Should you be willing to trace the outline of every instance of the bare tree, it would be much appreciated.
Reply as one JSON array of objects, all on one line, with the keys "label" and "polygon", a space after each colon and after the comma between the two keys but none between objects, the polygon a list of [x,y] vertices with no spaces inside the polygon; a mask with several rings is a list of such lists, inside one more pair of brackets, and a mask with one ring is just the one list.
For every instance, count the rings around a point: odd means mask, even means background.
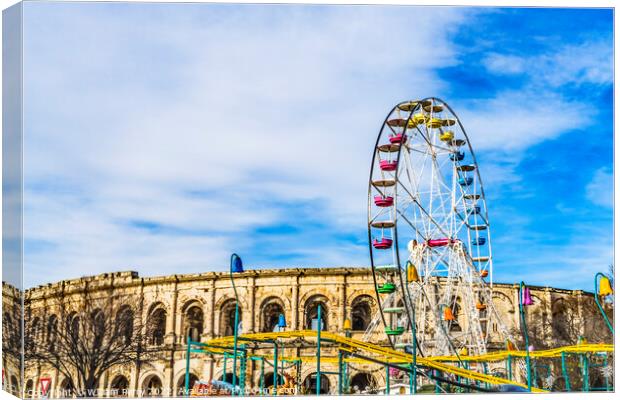
[{"label": "bare tree", "polygon": [[[44,315],[27,312],[25,324],[25,358],[27,363],[37,362],[47,364],[56,369],[67,379],[65,388],[74,390],[79,397],[92,397],[97,395],[96,390],[103,374],[112,367],[134,363],[147,362],[152,359],[152,354],[147,351],[146,343],[140,310],[136,308],[139,304],[138,297],[131,295],[118,295],[108,296],[104,293],[90,293],[86,291],[81,294],[58,298],[56,303]],[[62,396],[72,395],[66,393]]]}]

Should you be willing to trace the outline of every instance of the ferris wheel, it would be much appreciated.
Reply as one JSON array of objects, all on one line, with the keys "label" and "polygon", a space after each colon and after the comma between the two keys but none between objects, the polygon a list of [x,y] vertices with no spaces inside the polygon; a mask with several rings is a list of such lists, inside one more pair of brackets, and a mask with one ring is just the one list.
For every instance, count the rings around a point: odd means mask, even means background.
[{"label": "ferris wheel", "polygon": [[383,123],[374,148],[368,191],[368,232],[372,271],[380,310],[371,324],[368,333],[381,323],[393,347],[415,346],[423,355],[470,354],[484,354],[487,348],[487,337],[491,326],[505,337],[509,335],[492,304],[493,263],[490,226],[483,184],[472,146],[458,117],[446,103],[436,97],[421,100],[401,102],[392,109]]}]

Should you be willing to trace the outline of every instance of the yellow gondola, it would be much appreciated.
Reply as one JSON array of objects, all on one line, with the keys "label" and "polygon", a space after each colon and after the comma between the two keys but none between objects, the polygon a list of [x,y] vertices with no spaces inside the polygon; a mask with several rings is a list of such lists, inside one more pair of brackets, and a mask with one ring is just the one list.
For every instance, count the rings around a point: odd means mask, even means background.
[{"label": "yellow gondola", "polygon": [[427,127],[432,128],[440,128],[438,127],[442,126],[442,119],[438,118],[429,118],[426,123]]},{"label": "yellow gondola", "polygon": [[440,134],[440,140],[446,142],[452,141],[454,138],[454,133],[451,131],[445,131]]},{"label": "yellow gondola", "polygon": [[408,282],[418,282],[420,279],[416,268],[412,263],[408,262],[407,269],[407,278]]},{"label": "yellow gondola", "polygon": [[427,118],[423,113],[415,113],[413,117],[413,121],[414,121],[418,124],[420,124],[426,122]]}]

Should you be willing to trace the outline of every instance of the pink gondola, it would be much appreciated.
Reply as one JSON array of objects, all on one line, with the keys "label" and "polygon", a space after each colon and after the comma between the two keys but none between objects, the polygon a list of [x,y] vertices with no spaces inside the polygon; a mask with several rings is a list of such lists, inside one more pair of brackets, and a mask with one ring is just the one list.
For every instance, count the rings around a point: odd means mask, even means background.
[{"label": "pink gondola", "polygon": [[393,206],[394,202],[394,198],[391,196],[385,196],[377,195],[379,196],[374,196],[374,201],[376,206],[381,207],[389,207]]},{"label": "pink gondola", "polygon": [[397,167],[397,161],[380,160],[380,169],[384,171],[395,171]]},{"label": "pink gondola", "polygon": [[400,133],[400,134],[391,135],[389,138],[390,143],[394,144],[395,143],[402,143],[404,142],[406,137],[404,134]]},{"label": "pink gondola", "polygon": [[443,238],[439,239],[429,239],[426,244],[430,247],[436,247],[445,246],[451,244],[455,242],[456,241],[448,238]]},{"label": "pink gondola", "polygon": [[394,240],[384,237],[379,240],[375,239],[373,241],[373,246],[377,249],[388,249],[392,247],[393,241]]}]

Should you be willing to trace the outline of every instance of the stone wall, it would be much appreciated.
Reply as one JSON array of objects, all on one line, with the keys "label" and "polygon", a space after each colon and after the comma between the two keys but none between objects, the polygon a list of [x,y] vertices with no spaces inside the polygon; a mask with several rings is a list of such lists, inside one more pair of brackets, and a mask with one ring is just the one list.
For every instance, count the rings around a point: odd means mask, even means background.
[{"label": "stone wall", "polygon": [[[126,379],[130,391],[141,391],[148,387],[161,387],[165,394],[175,395],[182,388],[185,374],[186,334],[191,335],[194,340],[205,341],[215,337],[228,335],[232,332],[234,309],[234,294],[229,274],[216,272],[143,278],[134,272],[116,272],[45,285],[27,290],[25,294],[25,312],[29,315],[40,315],[43,321],[51,316],[60,297],[74,296],[84,290],[105,293],[130,293],[140,299],[134,308],[143,321],[154,321],[162,327],[154,331],[151,345],[160,348],[160,358],[149,365],[132,365],[107,371],[100,383],[100,390],[108,390]],[[308,328],[318,301],[322,304],[328,330],[343,334],[343,321],[355,314],[359,324],[363,322],[368,309],[361,310],[359,304],[365,304],[373,315],[377,309],[372,276],[369,269],[355,268],[319,268],[308,269],[253,270],[234,275],[240,302],[240,314],[244,333],[271,331],[275,314],[284,313],[289,331]],[[585,292],[530,286],[535,304],[528,312],[531,326],[537,337],[536,346],[552,347],[556,344],[554,318],[566,318],[566,313],[577,317],[575,325],[577,330],[570,336],[589,334],[585,321],[589,318],[595,320],[590,307],[584,312],[584,304],[592,303],[592,295]],[[518,285],[495,283],[494,288],[494,303],[508,328],[518,334]],[[220,379],[223,369],[222,358],[193,354],[191,362],[191,373],[201,380]],[[63,376],[43,365],[26,365],[25,377],[26,386],[38,388],[40,377],[52,378],[52,393],[63,387]],[[384,369],[373,365],[357,364],[351,375],[365,371],[369,372],[376,385],[384,384]],[[260,362],[250,362],[246,379],[248,386],[258,386]],[[301,346],[292,346],[284,349],[285,356],[314,355],[314,349]],[[301,371],[302,381],[315,371],[315,365],[303,365]],[[379,332],[370,339],[376,343],[385,343],[384,333]],[[337,386],[336,376],[328,375],[331,389]],[[4,361],[8,375],[14,374],[13,365]],[[336,349],[326,347],[325,355],[336,355]],[[325,364],[325,371],[335,371],[337,366]],[[360,340],[364,332],[360,330],[351,334]],[[4,309],[12,299],[3,296]],[[265,366],[265,373],[271,372],[271,366]],[[498,348],[503,343],[495,343]]]}]

